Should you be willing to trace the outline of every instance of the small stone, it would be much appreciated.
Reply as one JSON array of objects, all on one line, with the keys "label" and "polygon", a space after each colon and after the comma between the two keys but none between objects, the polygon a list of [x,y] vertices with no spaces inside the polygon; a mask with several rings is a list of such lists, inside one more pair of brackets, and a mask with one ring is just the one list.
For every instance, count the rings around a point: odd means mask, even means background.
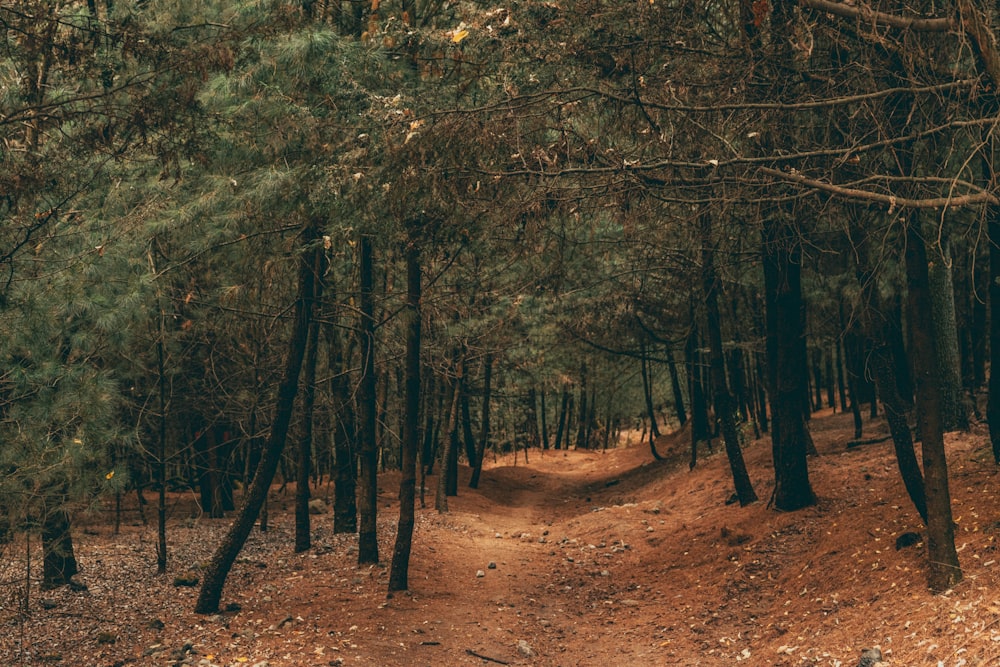
[{"label": "small stone", "polygon": [[609,571],[605,569],[600,572],[600,574],[602,577],[606,577],[610,576],[610,572]]},{"label": "small stone", "polygon": [[269,667],[269,662],[265,660],[266,661],[261,661],[253,664],[252,667]]},{"label": "small stone", "polygon": [[[496,533],[495,534],[495,539],[502,539],[502,534],[498,532]],[[1000,523],[999,521],[998,523]]]},{"label": "small stone", "polygon": [[490,561],[488,564],[487,568],[492,570],[497,568],[497,565],[495,561]]},{"label": "small stone", "polygon": [[192,587],[197,586],[200,580],[199,576],[193,572],[189,571],[174,578],[173,585],[176,587]]},{"label": "small stone", "polygon": [[480,569],[476,571],[476,576],[477,578],[481,578],[485,577],[485,571],[484,571]]},{"label": "small stone", "polygon": [[522,639],[517,641],[517,650],[520,655],[526,658],[531,658],[535,656],[535,652],[534,651],[527,641]]},{"label": "small stone", "polygon": [[328,510],[326,503],[320,497],[309,500],[308,507],[309,514],[316,515],[326,514]]},{"label": "small stone", "polygon": [[869,648],[862,651],[860,659],[856,667],[872,667],[876,664],[882,661],[883,656],[879,648]]}]

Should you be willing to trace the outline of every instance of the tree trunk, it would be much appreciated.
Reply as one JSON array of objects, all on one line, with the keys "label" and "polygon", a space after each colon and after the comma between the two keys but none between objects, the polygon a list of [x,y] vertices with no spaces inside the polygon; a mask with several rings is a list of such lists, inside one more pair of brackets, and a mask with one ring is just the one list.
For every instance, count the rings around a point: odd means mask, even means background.
[{"label": "tree trunk", "polygon": [[802,343],[804,333],[802,325],[801,266],[801,252],[795,231],[788,222],[771,220],[765,222],[763,257],[767,313],[767,345],[772,421],[771,433],[775,475],[774,506],[781,511],[793,511],[814,504],[816,499],[809,480],[807,460],[808,436],[803,410],[802,389],[806,383],[803,378]]},{"label": "tree trunk", "polygon": [[951,588],[963,578],[954,544],[954,531],[944,443],[939,391],[935,378],[933,326],[930,302],[931,298],[926,250],[915,219],[911,219],[906,231],[906,245],[905,258],[908,292],[908,309],[916,383],[918,430],[921,435],[927,505],[928,586],[933,593],[941,593]]},{"label": "tree trunk", "polygon": [[60,493],[45,497],[42,515],[41,537],[43,549],[43,576],[42,589],[47,590],[68,584],[71,578],[78,573],[78,566],[75,558],[71,534],[70,518],[65,508],[65,494]]},{"label": "tree trunk", "polygon": [[542,450],[548,450],[550,446],[549,439],[546,400],[546,393],[544,388],[539,392],[540,406],[540,416],[541,428]]},{"label": "tree trunk", "polygon": [[644,339],[640,343],[640,368],[647,413],[650,422],[649,437],[649,445],[653,458],[658,461],[664,458],[657,452],[655,441],[659,433],[656,427],[656,419],[652,399],[647,355],[646,354],[646,345]]},{"label": "tree trunk", "polygon": [[[206,614],[217,612],[223,588],[229,572],[250,533],[259,512],[264,503],[284,448],[298,387],[298,381],[310,326],[315,275],[312,254],[306,251],[300,260],[297,297],[294,310],[294,322],[282,380],[279,386],[274,418],[268,440],[252,483],[245,495],[241,509],[205,570],[203,582],[195,608],[195,613]],[[302,244],[308,249],[317,237],[317,231],[311,224],[306,227]]]},{"label": "tree trunk", "polygon": [[727,386],[725,364],[718,299],[718,284],[714,264],[714,247],[711,235],[711,219],[708,213],[702,213],[702,285],[705,299],[707,332],[709,340],[711,381],[713,387],[716,416],[720,423],[727,456],[740,506],[745,506],[757,500],[743,457],[735,421],[735,407]]},{"label": "tree trunk", "polygon": [[[318,346],[319,323],[313,320],[309,327],[304,361],[302,427],[302,434],[298,444],[297,455],[295,510],[295,536],[294,551],[299,554],[311,548],[310,492],[309,483],[311,471],[313,440],[313,419],[316,393],[315,383]],[[321,248],[315,252],[314,272],[317,277],[321,277],[324,273],[322,265],[323,253]],[[317,278],[314,282],[313,305],[321,298],[322,280]]]},{"label": "tree trunk", "polygon": [[871,342],[871,364],[878,393],[881,397],[894,446],[898,467],[905,487],[910,498],[925,524],[927,523],[927,508],[924,482],[914,449],[912,437],[907,418],[907,406],[900,395],[891,351],[887,342],[889,323],[883,314],[876,275],[870,264],[869,241],[864,230],[852,223],[851,234],[855,252],[858,261],[857,276],[861,292],[861,318],[866,334]]},{"label": "tree trunk", "polygon": [[487,353],[484,362],[484,380],[481,430],[477,454],[477,461],[470,480],[469,488],[478,489],[484,459],[490,433],[490,414],[491,384],[493,360],[492,354]]},{"label": "tree trunk", "polygon": [[587,428],[587,419],[589,414],[588,403],[588,386],[587,369],[586,364],[581,364],[580,379],[580,395],[577,426],[576,449],[585,449],[589,448],[589,444],[586,440]]},{"label": "tree trunk", "polygon": [[166,573],[168,557],[166,527],[167,510],[166,495],[166,437],[167,411],[164,339],[165,332],[164,319],[165,315],[161,309],[160,316],[160,335],[157,341],[158,386],[159,414],[157,435],[156,478],[158,487],[157,502],[157,574],[161,575]]},{"label": "tree trunk", "polygon": [[563,437],[567,429],[568,416],[570,404],[571,396],[568,384],[564,384],[558,420],[557,430],[554,447],[557,451],[562,447]]},{"label": "tree trunk", "polygon": [[448,434],[454,431],[458,405],[458,398],[460,390],[461,378],[455,378],[455,383],[453,388],[447,425],[444,437],[444,446],[442,450],[437,490],[435,498],[435,509],[441,514],[449,511],[447,498],[448,484],[448,465],[451,458],[451,452],[454,448],[452,439]]},{"label": "tree trunk", "polygon": [[673,350],[667,347],[666,351],[668,371],[670,378],[675,411],[677,417],[681,428],[686,424],[687,418],[678,371],[673,355]]},{"label": "tree trunk", "polygon": [[421,272],[419,248],[415,234],[411,235],[406,251],[407,278],[405,384],[401,463],[402,468],[399,492],[400,506],[396,539],[390,571],[388,587],[390,591],[408,590],[408,571],[415,520],[416,463],[417,452],[420,445],[419,422],[420,395],[421,305]]},{"label": "tree trunk", "polygon": [[860,376],[863,372],[859,359],[863,345],[852,324],[850,329],[845,334],[845,345],[848,387],[850,398],[850,409],[852,413],[854,426],[854,439],[860,439],[863,434],[863,422],[861,408],[862,398],[859,386],[863,383]]},{"label": "tree trunk", "polygon": [[375,351],[372,238],[362,234],[360,244],[360,299],[359,343],[361,354],[361,375],[358,387],[359,425],[358,434],[360,470],[358,484],[359,538],[358,564],[377,563],[379,559],[377,536],[377,466],[378,462],[377,441],[377,377],[374,357]]},{"label": "tree trunk", "polygon": [[989,239],[989,273],[990,277],[989,298],[990,321],[989,328],[990,352],[990,370],[988,384],[987,418],[992,449],[995,463],[1000,466],[1000,206],[992,205],[987,208],[987,231]]},{"label": "tree trunk", "polygon": [[708,407],[701,379],[698,329],[695,320],[695,312],[692,304],[691,311],[691,326],[685,347],[685,359],[689,383],[689,392],[691,408],[691,454],[689,469],[695,469],[697,462],[697,445],[700,441],[709,439],[711,435],[708,417]]},{"label": "tree trunk", "polygon": [[[466,456],[469,466],[474,468],[477,463],[477,445],[472,426],[469,392],[468,382],[464,382],[461,397],[461,423],[464,445]],[[463,377],[467,378],[468,374],[466,369],[463,369]]]},{"label": "tree trunk", "polygon": [[648,359],[645,339],[640,342],[640,356],[641,372],[643,384],[643,390],[647,415],[650,421],[651,443],[661,435],[657,423],[652,392],[652,379],[649,359]]},{"label": "tree trunk", "polygon": [[334,491],[333,512],[333,532],[337,534],[353,533],[357,531],[356,475],[356,459],[354,447],[356,436],[356,424],[351,387],[348,380],[347,367],[350,354],[345,354],[343,341],[336,323],[331,322],[326,329],[328,340],[328,354],[327,359],[331,398],[334,404],[333,415],[334,423],[332,429]]},{"label": "tree trunk", "polygon": [[968,430],[968,415],[963,397],[961,375],[961,367],[956,319],[954,288],[952,277],[952,255],[950,242],[945,238],[941,242],[933,256],[928,258],[928,271],[930,306],[935,344],[933,349],[936,371],[935,375],[941,399],[942,425],[945,431]]}]

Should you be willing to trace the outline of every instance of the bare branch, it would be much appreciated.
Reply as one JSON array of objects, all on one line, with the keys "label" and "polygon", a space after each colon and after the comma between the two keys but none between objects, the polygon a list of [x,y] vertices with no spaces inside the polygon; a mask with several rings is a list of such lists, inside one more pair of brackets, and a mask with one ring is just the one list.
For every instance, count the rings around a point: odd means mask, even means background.
[{"label": "bare branch", "polygon": [[761,167],[758,171],[769,176],[808,187],[852,200],[884,204],[889,206],[890,210],[901,208],[918,208],[923,209],[954,208],[987,203],[995,205],[1000,202],[995,195],[985,191],[960,196],[914,199],[840,186],[809,178],[796,172],[785,172],[765,167]]}]

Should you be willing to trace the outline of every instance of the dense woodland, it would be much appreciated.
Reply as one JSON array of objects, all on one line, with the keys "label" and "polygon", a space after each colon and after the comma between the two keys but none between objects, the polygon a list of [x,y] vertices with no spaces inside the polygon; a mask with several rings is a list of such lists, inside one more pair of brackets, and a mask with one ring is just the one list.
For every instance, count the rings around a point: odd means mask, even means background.
[{"label": "dense woodland", "polygon": [[[406,590],[416,504],[432,502],[445,513],[462,465],[474,467],[473,485],[489,452],[615,446],[622,428],[641,428],[653,458],[658,428],[690,428],[692,468],[706,439],[723,441],[738,509],[757,500],[785,512],[811,506],[809,415],[825,406],[854,412],[858,443],[871,413],[884,413],[910,500],[926,522],[928,586],[937,593],[960,582],[942,434],[986,419],[1000,463],[1000,354],[1000,232],[997,7],[981,0],[918,3],[821,0],[452,1],[228,0],[12,0],[1,5],[0,102],[0,536],[41,535],[45,587],[70,583],[75,573],[73,518],[138,493],[159,528],[157,566],[168,571],[166,492],[193,487],[207,516],[234,518],[205,573],[196,611],[216,612],[227,575],[252,529],[267,527],[267,492],[273,483],[297,481],[295,550],[310,549],[309,480],[335,485],[334,529],[357,534],[359,563],[391,560],[390,590]],[[403,471],[395,550],[379,554],[375,534],[377,477],[390,468]],[[762,432],[771,434],[775,477],[754,489],[743,461],[740,443]],[[425,490],[424,476],[437,469],[440,486]]]}]

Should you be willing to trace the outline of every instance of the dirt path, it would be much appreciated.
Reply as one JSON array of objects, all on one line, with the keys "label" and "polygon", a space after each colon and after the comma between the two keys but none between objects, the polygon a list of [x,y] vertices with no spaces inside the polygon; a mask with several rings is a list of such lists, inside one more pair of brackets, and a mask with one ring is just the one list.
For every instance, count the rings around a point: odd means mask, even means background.
[{"label": "dirt path", "polygon": [[[28,614],[18,614],[25,571],[17,544],[0,566],[0,665],[172,665],[284,667],[324,665],[435,666],[468,665],[607,666],[854,666],[861,647],[880,646],[890,666],[943,665],[950,667],[1000,664],[1000,537],[1000,475],[989,459],[983,435],[948,436],[958,540],[966,580],[949,595],[933,597],[925,591],[922,546],[895,550],[896,536],[921,528],[899,481],[888,443],[846,450],[851,431],[849,414],[813,420],[813,431],[821,456],[810,461],[810,474],[820,501],[814,508],[778,515],[761,503],[745,508],[725,504],[732,491],[724,455],[704,455],[695,471],[687,472],[685,437],[664,438],[657,444],[669,462],[653,462],[646,446],[606,452],[531,452],[530,465],[508,459],[489,463],[478,491],[468,490],[466,471],[447,515],[429,508],[418,511],[409,591],[386,598],[386,586],[397,512],[394,475],[380,477],[380,565],[357,566],[356,536],[332,535],[329,515],[314,517],[314,549],[292,555],[292,495],[274,494],[271,503],[272,530],[266,535],[255,532],[232,572],[222,600],[228,611],[208,618],[191,613],[197,589],[174,587],[172,577],[205,563],[229,522],[184,516],[188,504],[178,503],[171,526],[171,573],[156,578],[152,528],[134,525],[113,537],[107,522],[95,517],[77,544],[88,592],[30,590]],[[769,446],[762,440],[746,446],[747,463],[760,496],[769,494]],[[434,478],[426,499],[432,506]]]}]

